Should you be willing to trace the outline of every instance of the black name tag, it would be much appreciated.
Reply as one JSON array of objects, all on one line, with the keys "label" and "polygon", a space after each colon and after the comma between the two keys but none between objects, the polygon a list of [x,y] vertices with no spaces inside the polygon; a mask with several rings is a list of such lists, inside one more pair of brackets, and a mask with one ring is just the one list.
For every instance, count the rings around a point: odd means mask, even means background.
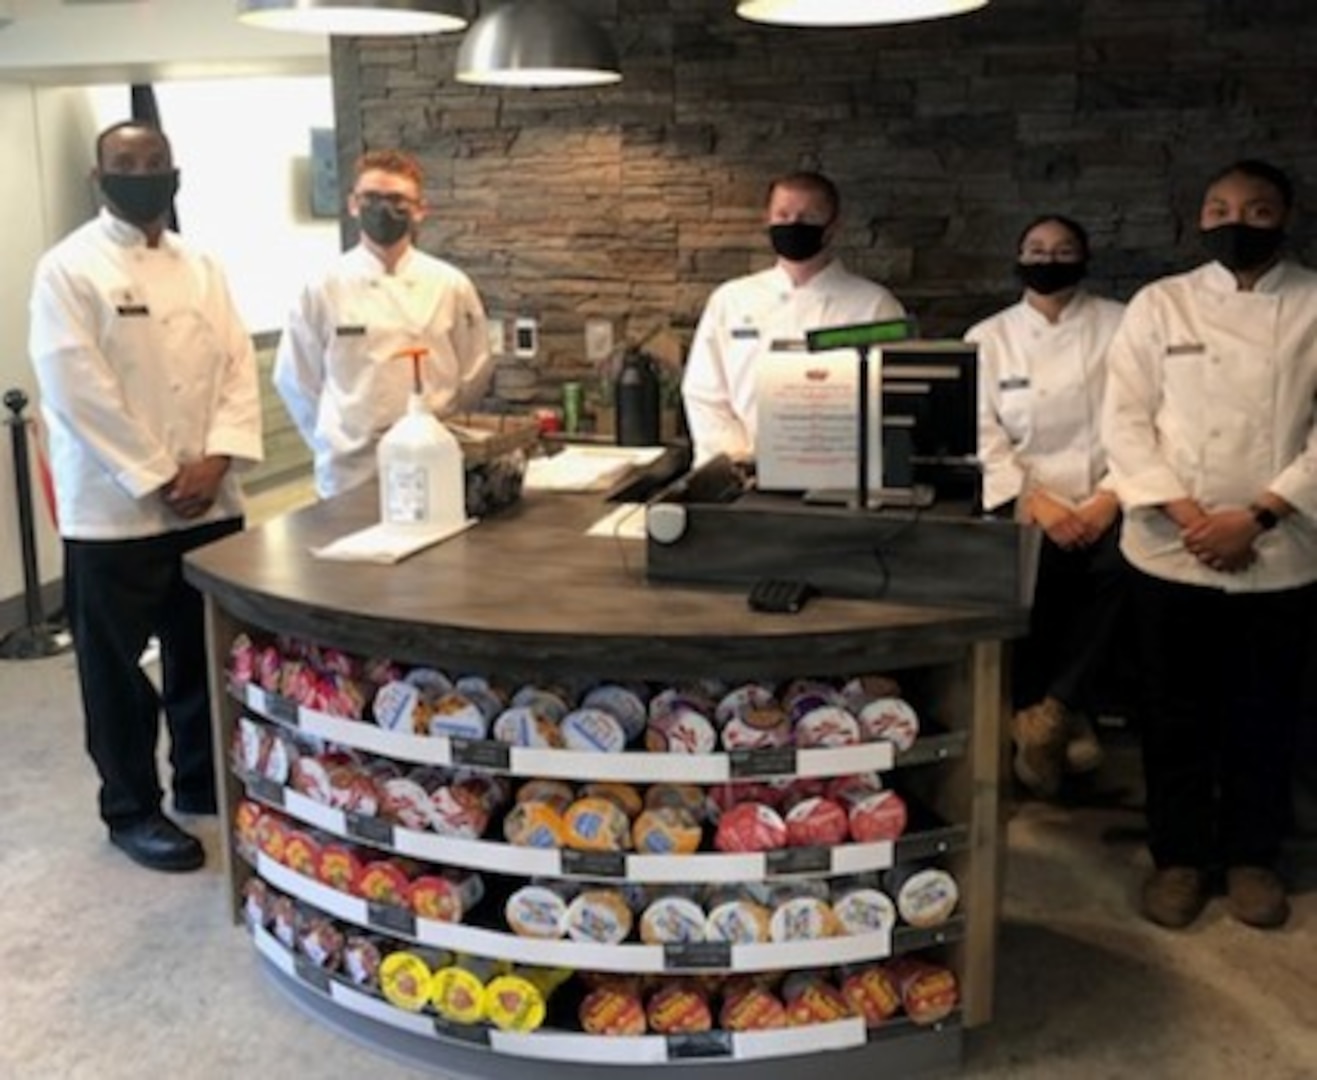
[{"label": "black name tag", "polygon": [[788,775],[797,773],[797,754],[795,748],[783,747],[779,748],[731,751],[730,760],[730,774],[734,778]]},{"label": "black name tag", "polygon": [[345,325],[335,327],[335,335],[340,338],[355,337],[364,337],[367,332],[367,328],[363,325]]},{"label": "black name tag", "polygon": [[832,858],[830,849],[823,847],[804,847],[773,850],[766,853],[766,872],[771,875],[792,875],[808,873],[826,873],[832,871]]},{"label": "black name tag", "polygon": [[739,328],[734,328],[731,332],[731,337],[735,340],[756,340],[760,337],[760,333],[758,329],[753,327],[743,327]]},{"label": "black name tag", "polygon": [[332,979],[328,972],[315,964],[305,956],[297,955],[294,959],[296,974],[301,981],[326,995],[330,994],[330,990]]},{"label": "black name tag", "polygon": [[560,854],[561,871],[565,874],[585,877],[622,878],[626,877],[626,856],[619,852],[587,852],[571,850],[562,850]]},{"label": "black name tag", "polygon": [[378,818],[352,813],[345,813],[346,832],[349,838],[376,845],[392,848],[394,844],[394,827],[392,823]]},{"label": "black name tag", "polygon": [[413,913],[393,905],[376,902],[368,902],[368,921],[373,927],[413,938],[416,936],[416,919]]},{"label": "black name tag", "polygon": [[452,764],[503,771],[507,771],[510,766],[510,747],[506,744],[493,741],[480,741],[451,738]]},{"label": "black name tag", "polygon": [[261,802],[271,805],[281,807],[285,806],[285,788],[280,784],[264,777],[252,775],[246,779],[247,790],[251,797]]},{"label": "black name tag", "polygon": [[455,1023],[442,1017],[436,1017],[434,1021],[435,1032],[440,1037],[486,1047],[490,1045],[489,1029],[482,1025],[470,1025]]},{"label": "black name tag", "polygon": [[297,703],[293,700],[281,695],[267,692],[265,703],[266,712],[269,718],[279,723],[290,726],[297,726],[299,711]]},{"label": "black name tag", "polygon": [[693,942],[692,943],[670,944],[664,946],[664,967],[670,970],[695,969],[714,969],[725,970],[732,967],[731,942]]},{"label": "black name tag", "polygon": [[123,304],[116,307],[117,314],[122,317],[148,317],[150,313],[148,306],[144,305],[128,304]]},{"label": "black name tag", "polygon": [[667,1052],[669,1061],[731,1057],[733,1053],[732,1033],[727,1031],[711,1031],[698,1033],[667,1035]]},{"label": "black name tag", "polygon": [[1029,378],[1022,376],[1010,377],[999,380],[999,389],[1005,391],[1027,389],[1031,385]]}]

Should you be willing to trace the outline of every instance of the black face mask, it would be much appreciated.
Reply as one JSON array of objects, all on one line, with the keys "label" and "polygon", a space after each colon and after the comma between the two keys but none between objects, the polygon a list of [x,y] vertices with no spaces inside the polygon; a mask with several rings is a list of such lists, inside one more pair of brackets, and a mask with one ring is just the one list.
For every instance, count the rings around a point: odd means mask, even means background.
[{"label": "black face mask", "polygon": [[773,249],[778,256],[792,262],[804,262],[818,255],[825,247],[824,236],[826,227],[804,222],[783,223],[769,226],[769,236]]},{"label": "black face mask", "polygon": [[1270,262],[1279,250],[1285,238],[1285,231],[1281,228],[1265,228],[1239,223],[1230,223],[1199,232],[1203,243],[1210,256],[1231,271],[1247,271],[1263,266]]},{"label": "black face mask", "polygon": [[156,222],[167,214],[173,199],[179,188],[179,174],[176,169],[165,173],[141,174],[104,173],[100,174],[100,188],[116,212],[126,220],[138,226],[143,226]]},{"label": "black face mask", "polygon": [[1074,287],[1086,276],[1087,262],[1079,262],[1049,262],[1033,263],[1017,262],[1015,268],[1016,274],[1027,289],[1042,295],[1051,295]]},{"label": "black face mask", "polygon": [[395,207],[383,200],[364,200],[359,211],[359,220],[362,229],[369,238],[383,247],[391,247],[410,232],[412,225],[411,215],[404,209]]}]

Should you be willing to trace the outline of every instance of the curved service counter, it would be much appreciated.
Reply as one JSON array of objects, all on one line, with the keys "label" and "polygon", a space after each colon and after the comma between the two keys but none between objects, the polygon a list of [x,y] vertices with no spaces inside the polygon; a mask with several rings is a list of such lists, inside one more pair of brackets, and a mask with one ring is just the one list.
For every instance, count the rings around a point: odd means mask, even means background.
[{"label": "curved service counter", "polygon": [[[617,1077],[682,1065],[688,1076],[797,1076],[804,1053],[837,1078],[912,1075],[959,1062],[964,1030],[990,1020],[1002,864],[1003,642],[1023,631],[1022,610],[817,598],[793,616],[751,612],[744,591],[648,582],[644,543],[585,533],[609,508],[592,496],[535,494],[465,533],[393,566],[321,561],[309,552],[372,522],[378,503],[372,487],[295,513],[193,553],[188,578],[206,594],[227,868],[235,920],[247,923],[262,962],[284,992],[330,1025],[446,1075],[505,1076],[511,1063],[525,1077]],[[948,905],[935,919],[907,911],[863,929],[785,932],[759,938],[673,943],[626,932],[594,940],[529,932],[498,914],[516,889],[574,902],[593,890],[627,898],[636,915],[664,890],[689,902],[838,903],[846,888],[897,891],[922,869],[953,883]],[[623,752],[599,753],[558,736],[511,746],[477,730],[385,722],[381,689],[449,679],[496,712],[516,688],[545,688],[578,709],[593,686],[626,687],[648,705]],[[502,813],[535,784],[586,803],[600,791],[626,799],[699,787],[703,837],[680,849],[632,844],[625,814],[618,845],[552,840],[521,839]],[[325,946],[457,967],[489,980],[520,971],[559,974],[544,982],[548,1013],[541,1023],[461,1022],[424,993],[407,1004],[321,946]],[[799,803],[858,777],[902,806],[901,825],[891,833],[842,831],[801,846],[727,844],[713,823],[751,789]],[[653,739],[655,701],[665,695],[717,695],[748,686],[779,687],[796,723],[794,742],[735,746],[725,735],[693,753],[664,752]],[[872,686],[892,687],[919,712],[918,738],[806,745],[795,707],[814,693],[856,705]],[[584,1015],[611,979],[627,980],[653,1003],[671,983],[725,1004],[703,1031],[616,1028],[613,1034],[587,1033]],[[955,1006],[928,1013],[908,995],[877,1023],[864,1011],[827,1013],[849,978],[881,965],[954,979]],[[815,1013],[789,1008],[792,1026],[731,1023],[731,1001],[758,981],[788,1003],[826,983]],[[425,811],[373,792],[418,790]],[[473,820],[465,797],[475,789],[491,798]],[[466,899],[436,907],[434,890]]]}]

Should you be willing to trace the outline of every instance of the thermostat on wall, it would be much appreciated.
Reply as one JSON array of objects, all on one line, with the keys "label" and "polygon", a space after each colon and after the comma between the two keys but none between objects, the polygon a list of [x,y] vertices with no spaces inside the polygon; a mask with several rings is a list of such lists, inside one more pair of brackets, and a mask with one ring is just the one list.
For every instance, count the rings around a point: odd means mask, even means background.
[{"label": "thermostat on wall", "polygon": [[538,352],[538,325],[536,319],[529,317],[518,317],[515,322],[514,333],[514,354],[520,358],[534,358]]}]

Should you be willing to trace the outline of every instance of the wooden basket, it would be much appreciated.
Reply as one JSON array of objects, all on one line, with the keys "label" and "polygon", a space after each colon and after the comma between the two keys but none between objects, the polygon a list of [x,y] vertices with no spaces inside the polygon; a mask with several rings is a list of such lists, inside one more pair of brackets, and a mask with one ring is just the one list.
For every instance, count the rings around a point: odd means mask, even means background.
[{"label": "wooden basket", "polygon": [[539,424],[533,417],[482,413],[463,413],[447,418],[445,424],[459,440],[467,466],[486,464],[517,450],[531,451],[539,439]]}]

